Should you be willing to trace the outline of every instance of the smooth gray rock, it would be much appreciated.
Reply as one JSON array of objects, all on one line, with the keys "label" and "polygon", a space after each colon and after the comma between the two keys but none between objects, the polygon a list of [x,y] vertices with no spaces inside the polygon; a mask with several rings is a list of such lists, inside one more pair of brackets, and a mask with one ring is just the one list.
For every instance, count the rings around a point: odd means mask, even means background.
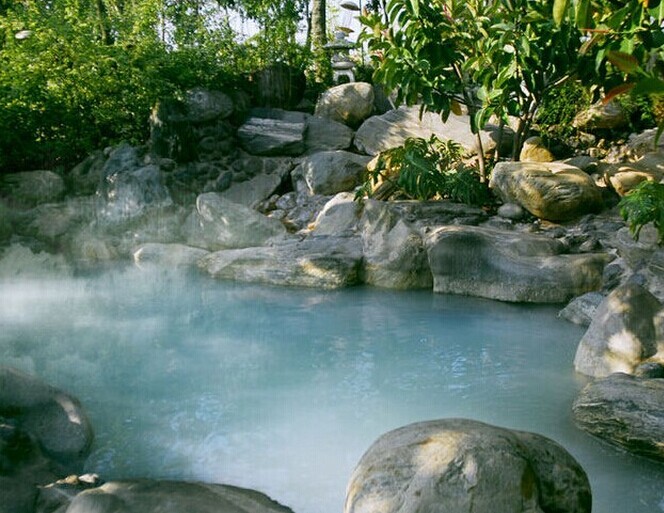
[{"label": "smooth gray rock", "polygon": [[[410,137],[417,137],[428,139],[434,134],[441,140],[452,140],[458,143],[470,154],[476,154],[478,150],[476,138],[471,131],[468,116],[458,116],[452,113],[444,123],[439,114],[431,112],[424,112],[420,120],[420,105],[409,107],[399,107],[380,116],[373,116],[365,121],[357,130],[354,140],[354,145],[359,151],[368,155],[376,155],[383,151],[403,145],[406,139]],[[496,147],[498,139],[498,128],[489,124],[482,132],[482,143],[484,152],[489,152]],[[510,137],[506,129],[505,136],[506,140]]]},{"label": "smooth gray rock", "polygon": [[654,317],[662,307],[659,301],[642,286],[629,282],[620,286],[610,293],[599,306],[587,331],[578,346],[574,362],[575,369],[579,372],[594,377],[603,377],[615,372],[632,373],[638,364],[657,353],[657,344]]},{"label": "smooth gray rock", "polygon": [[379,287],[400,289],[421,288],[432,288],[433,282],[426,250],[421,234],[404,218],[402,209],[390,203],[365,199],[362,217],[359,225],[365,262],[364,271],[366,283]]},{"label": "smooth gray rock", "polygon": [[351,190],[364,181],[366,174],[366,166],[370,158],[341,150],[319,152],[306,157],[302,161],[291,173],[294,189],[298,192],[305,192],[311,195],[317,194],[330,195]]},{"label": "smooth gray rock", "polygon": [[305,139],[306,122],[304,118],[300,121],[291,121],[266,117],[254,117],[249,118],[237,131],[238,138],[243,149],[253,155],[271,156],[275,155],[286,156],[294,156],[301,155],[305,150],[304,137]]},{"label": "smooth gray rock", "polygon": [[350,192],[343,192],[336,195],[329,201],[325,205],[316,218],[313,229],[314,235],[349,235],[356,231],[362,209],[362,205],[358,202],[354,200],[354,193]]},{"label": "smooth gray rock", "polygon": [[564,448],[544,436],[501,428],[467,419],[445,419],[412,424],[384,434],[364,454],[354,471],[348,484],[344,513],[400,513],[423,512],[466,513],[535,513],[545,512],[568,513],[590,513],[592,499],[589,481],[582,467]]},{"label": "smooth gray rock", "polygon": [[206,250],[202,249],[175,243],[170,244],[154,243],[147,243],[140,246],[134,251],[133,256],[134,261],[137,265],[155,263],[169,268],[181,266],[193,266],[200,259],[210,253]]},{"label": "smooth gray rock", "polygon": [[187,120],[191,123],[196,124],[207,123],[219,119],[225,119],[232,115],[234,111],[234,107],[233,100],[227,95],[221,91],[209,90],[198,87],[187,91],[185,97],[185,103],[187,110]]},{"label": "smooth gray rock", "polygon": [[292,513],[291,509],[280,504],[259,492],[227,485],[198,483],[194,482],[143,480],[134,480],[109,482],[97,488],[85,491],[75,496],[69,505],[59,513],[181,513],[187,512],[196,513]]},{"label": "smooth gray rock", "polygon": [[224,198],[251,208],[255,208],[260,202],[264,201],[276,192],[283,183],[287,181],[294,166],[291,159],[269,158],[263,158],[260,172],[247,180],[230,184],[231,185],[220,193]]},{"label": "smooth gray rock", "polygon": [[463,226],[452,226],[436,229],[427,238],[426,243],[431,271],[434,277],[434,292],[468,295],[515,302],[561,303],[587,292],[599,289],[604,267],[611,257],[605,254],[580,254],[570,255],[560,254],[564,248],[559,241],[542,236],[481,227]]},{"label": "smooth gray rock", "polygon": [[6,197],[18,206],[25,207],[31,207],[39,204],[50,203],[60,200],[64,196],[65,190],[65,185],[63,179],[57,174],[51,171],[45,170],[38,170],[36,171],[30,171],[6,174],[0,177],[0,195]]},{"label": "smooth gray rock", "polygon": [[500,206],[497,211],[498,216],[506,219],[515,220],[519,220],[523,218],[525,213],[523,208],[519,205],[512,203],[507,203]]},{"label": "smooth gray rock", "polygon": [[351,146],[354,134],[353,130],[347,126],[334,120],[318,116],[309,116],[306,121],[307,127],[305,139],[305,146],[307,154],[312,154],[320,151],[339,150],[348,150]]},{"label": "smooth gray rock", "polygon": [[78,400],[62,391],[48,385],[34,377],[9,367],[0,367],[0,416],[7,416],[16,419],[20,428],[30,434],[44,453],[64,468],[78,468],[88,453],[93,437],[91,425]]},{"label": "smooth gray rock", "polygon": [[301,241],[291,240],[270,246],[233,250],[219,251],[202,258],[198,263],[198,267],[217,278],[248,282],[332,289],[358,284],[361,280],[362,252],[360,239],[354,237],[310,237]]},{"label": "smooth gray rock", "polygon": [[214,251],[222,249],[251,247],[264,245],[269,239],[286,234],[286,228],[278,221],[267,217],[245,206],[233,202],[225,198],[220,193],[205,193],[198,196],[194,211],[187,219],[182,229],[185,240],[188,245]]},{"label": "smooth gray rock", "polygon": [[352,82],[332,87],[323,93],[317,103],[315,113],[316,116],[324,117],[342,123],[351,127],[356,127],[363,121],[373,113],[374,103],[374,92],[373,88],[370,84],[363,82]]},{"label": "smooth gray rock", "polygon": [[664,462],[664,379],[644,379],[621,373],[616,373],[602,379],[598,379],[585,386],[572,406],[575,422],[584,430],[606,441],[639,455]]},{"label": "smooth gray rock", "polygon": [[559,312],[558,316],[578,325],[589,326],[597,309],[606,296],[598,292],[589,292],[575,298],[563,309]]},{"label": "smooth gray rock", "polygon": [[589,176],[578,168],[557,162],[500,162],[495,167],[491,175],[490,186],[505,203],[517,203],[537,217],[551,221],[567,221],[588,213],[600,211],[603,204],[600,190]]}]

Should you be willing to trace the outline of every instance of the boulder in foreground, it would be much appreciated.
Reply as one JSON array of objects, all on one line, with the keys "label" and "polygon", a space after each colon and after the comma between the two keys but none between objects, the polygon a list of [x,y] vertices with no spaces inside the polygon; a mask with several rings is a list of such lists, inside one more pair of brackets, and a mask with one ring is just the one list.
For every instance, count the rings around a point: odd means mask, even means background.
[{"label": "boulder in foreground", "polygon": [[424,512],[467,513],[526,513],[545,512],[568,513],[590,513],[592,500],[590,486],[584,470],[564,448],[544,436],[496,427],[476,421],[463,419],[445,419],[412,424],[395,430],[381,436],[362,457],[354,472],[348,485],[344,513],[401,513]]},{"label": "boulder in foreground", "polygon": [[58,509],[62,513],[145,513],[149,512],[170,513],[292,513],[291,509],[280,504],[259,492],[227,485],[149,480],[148,479],[109,482],[99,487],[79,493],[65,509]]}]

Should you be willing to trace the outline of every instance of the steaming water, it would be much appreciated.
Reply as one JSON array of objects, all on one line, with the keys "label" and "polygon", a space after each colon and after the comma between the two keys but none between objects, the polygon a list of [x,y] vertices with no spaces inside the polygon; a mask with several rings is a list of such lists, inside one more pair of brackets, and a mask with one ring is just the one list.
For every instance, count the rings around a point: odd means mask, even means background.
[{"label": "steaming water", "polygon": [[573,427],[570,406],[582,382],[572,372],[572,359],[583,330],[556,318],[557,307],[522,306],[421,292],[399,292],[362,288],[331,292],[251,286],[213,281],[190,273],[124,268],[64,279],[0,278],[0,362],[31,372],[81,398],[96,430],[96,441],[86,467],[105,478],[154,477],[229,483],[261,490],[300,513],[341,513],[348,476],[366,448],[382,433],[411,422],[446,417],[468,417],[503,426],[538,432],[560,442],[580,461],[590,476],[596,513],[664,511],[664,468],[605,446]]}]

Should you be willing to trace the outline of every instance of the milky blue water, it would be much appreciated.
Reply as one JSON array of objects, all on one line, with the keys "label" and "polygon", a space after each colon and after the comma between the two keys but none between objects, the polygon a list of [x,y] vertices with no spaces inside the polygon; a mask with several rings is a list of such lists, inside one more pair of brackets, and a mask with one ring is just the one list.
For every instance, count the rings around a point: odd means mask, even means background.
[{"label": "milky blue water", "polygon": [[573,373],[572,360],[583,329],[556,318],[557,307],[526,306],[433,294],[427,291],[403,292],[358,288],[332,292],[252,286],[216,281],[191,273],[124,267],[63,279],[0,278],[0,362],[33,373],[80,398],[96,429],[96,440],[86,468],[106,479],[141,476],[228,483],[259,489],[300,513],[341,513],[348,478],[363,452],[381,433],[412,422],[447,417],[467,417],[503,426],[541,433],[559,442],[577,458],[591,477],[595,513],[664,511],[664,467],[625,454],[592,439],[573,425],[569,408],[583,381]]}]

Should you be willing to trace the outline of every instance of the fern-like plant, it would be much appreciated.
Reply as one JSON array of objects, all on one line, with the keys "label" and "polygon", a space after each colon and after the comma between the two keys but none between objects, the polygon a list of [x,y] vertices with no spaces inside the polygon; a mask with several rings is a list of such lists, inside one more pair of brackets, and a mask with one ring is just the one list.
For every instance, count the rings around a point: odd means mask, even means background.
[{"label": "fern-like plant", "polygon": [[658,243],[661,245],[664,241],[664,184],[647,181],[644,181],[623,197],[619,205],[621,215],[628,225],[634,239],[638,241],[641,229],[651,221],[658,232]]},{"label": "fern-like plant", "polygon": [[381,199],[396,196],[419,200],[427,200],[435,198],[444,198],[463,203],[477,205],[484,205],[489,200],[489,192],[485,183],[481,183],[478,171],[462,162],[463,151],[460,145],[453,141],[442,141],[432,135],[430,139],[416,138],[408,138],[402,146],[382,152],[378,157],[374,167],[369,170],[368,179],[358,191],[356,199],[367,196]]}]

